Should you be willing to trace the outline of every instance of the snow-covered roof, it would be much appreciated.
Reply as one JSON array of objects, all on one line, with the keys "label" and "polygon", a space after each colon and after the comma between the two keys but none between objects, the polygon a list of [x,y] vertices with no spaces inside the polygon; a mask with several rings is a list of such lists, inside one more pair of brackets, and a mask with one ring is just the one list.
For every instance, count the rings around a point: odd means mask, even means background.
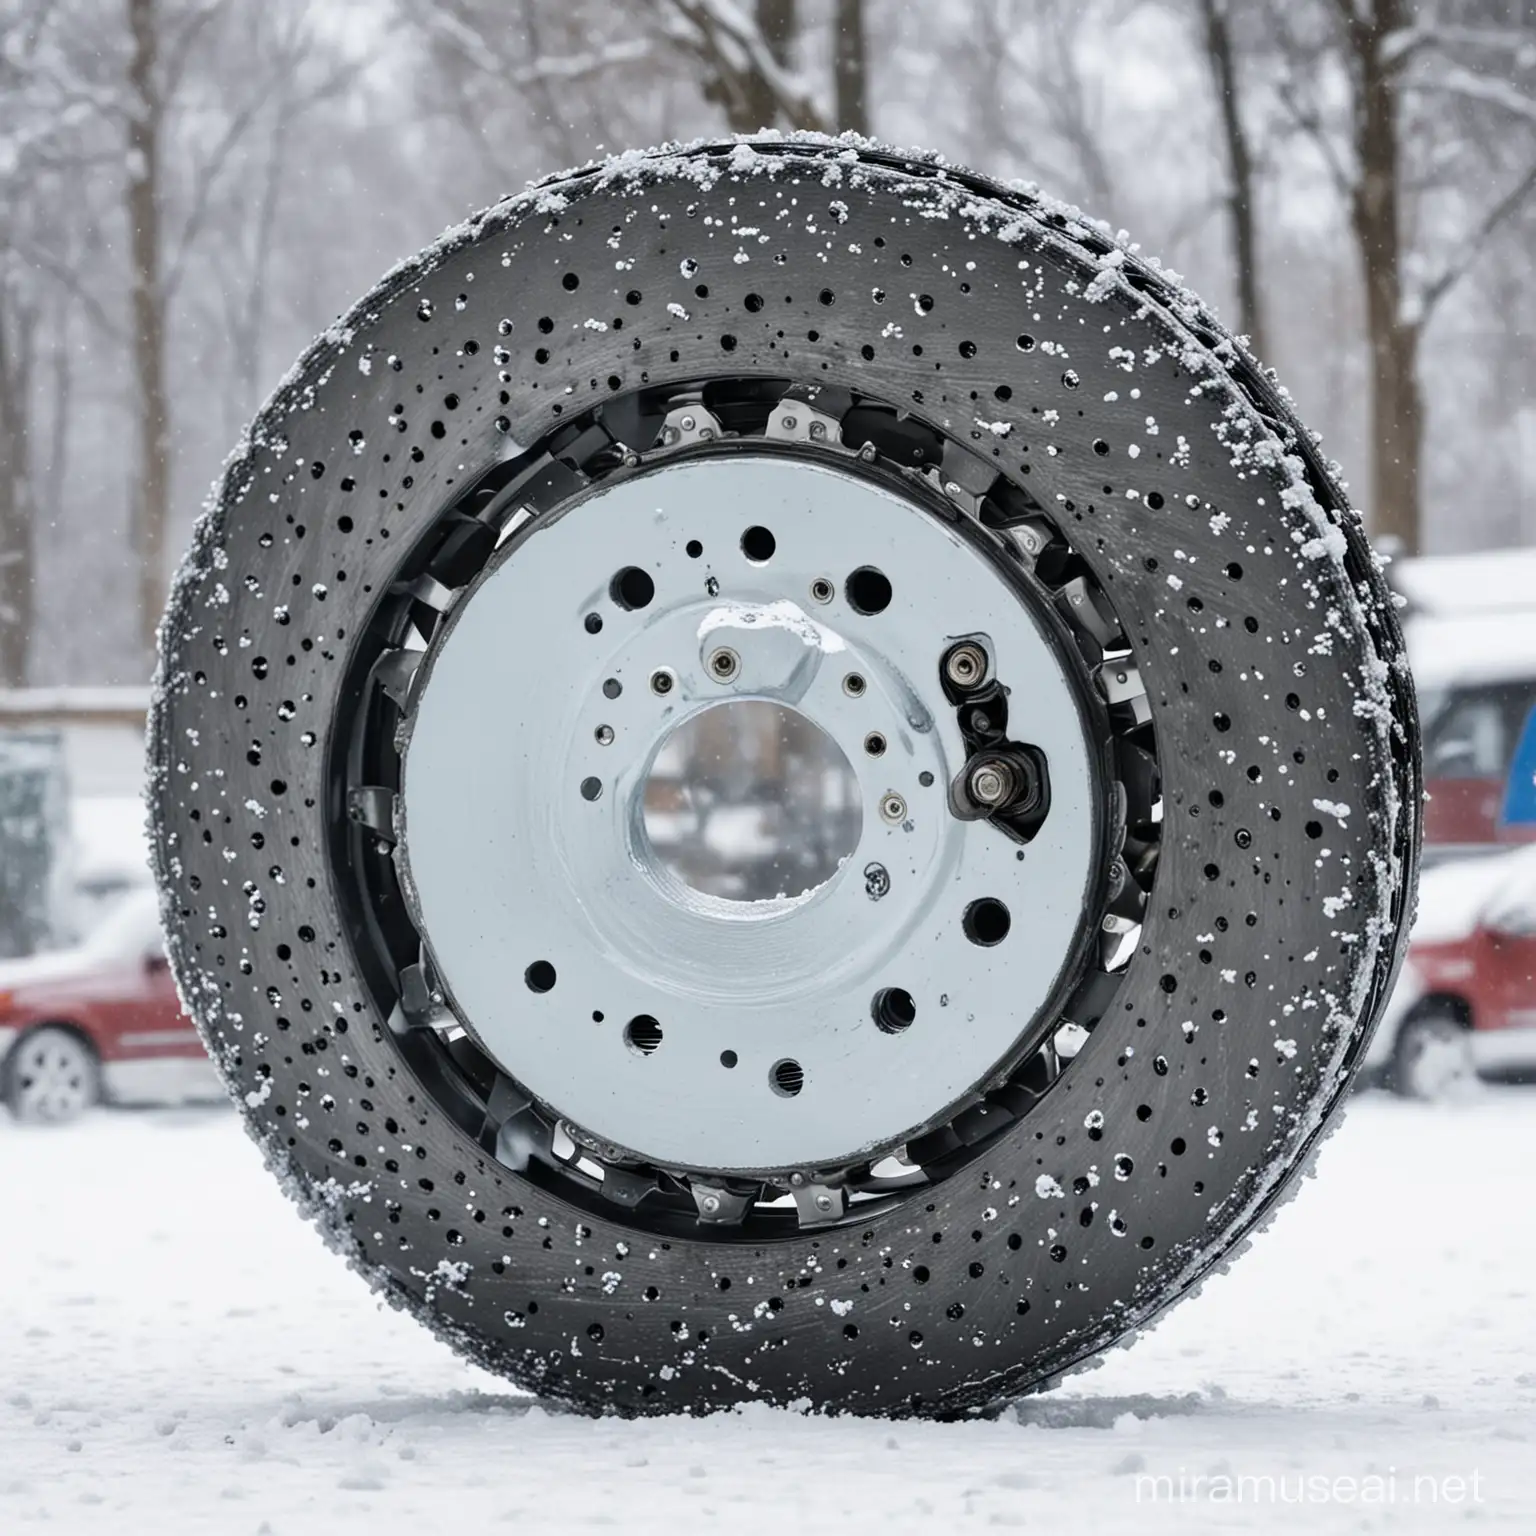
[{"label": "snow-covered roof", "polygon": [[1456,555],[1417,557],[1395,561],[1388,567],[1388,580],[1410,603],[1410,612],[1428,615],[1487,614],[1525,611],[1536,617],[1536,548],[1515,548]]},{"label": "snow-covered roof", "polygon": [[1414,943],[1435,943],[1456,941],[1471,934],[1485,915],[1520,905],[1529,905],[1536,894],[1536,845],[1503,854],[1450,861],[1425,871],[1420,878],[1418,913],[1411,933]]},{"label": "snow-covered roof", "polygon": [[1536,677],[1536,607],[1526,610],[1439,617],[1426,614],[1410,618],[1407,624],[1408,653],[1416,684],[1421,692],[1454,684],[1493,682]]},{"label": "snow-covered roof", "polygon": [[87,795],[74,798],[71,808],[72,830],[72,872],[77,885],[137,885],[150,883],[144,802],[138,795]]},{"label": "snow-covered roof", "polygon": [[71,721],[100,721],[106,723],[142,724],[149,707],[151,691],[147,686],[102,686],[36,688],[0,688],[0,721],[37,723],[61,723]]}]

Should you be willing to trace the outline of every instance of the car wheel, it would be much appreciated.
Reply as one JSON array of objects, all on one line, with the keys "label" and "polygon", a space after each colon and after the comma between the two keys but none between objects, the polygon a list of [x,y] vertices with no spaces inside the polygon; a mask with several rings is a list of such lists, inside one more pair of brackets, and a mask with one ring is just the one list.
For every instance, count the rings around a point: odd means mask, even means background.
[{"label": "car wheel", "polygon": [[1448,1012],[1436,1011],[1420,1015],[1405,1022],[1400,1031],[1394,1051],[1393,1083],[1397,1092],[1405,1097],[1429,1101],[1446,1099],[1466,1090],[1477,1078],[1468,1030],[1463,1022]]},{"label": "car wheel", "polygon": [[0,1064],[0,1099],[21,1122],[57,1124],[74,1120],[97,1102],[100,1096],[99,1062],[91,1046],[75,1031],[57,1026],[41,1026],[24,1033]]},{"label": "car wheel", "polygon": [[379,1289],[473,1358],[526,1386],[594,1410],[698,1409],[749,1399],[891,1413],[953,1414],[995,1403],[1089,1359],[1196,1285],[1273,1206],[1321,1136],[1391,982],[1417,862],[1418,740],[1399,627],[1354,513],[1281,391],[1173,279],[1062,207],[935,163],[799,137],[624,157],[499,204],[394,273],[312,348],[255,423],[199,530],[166,614],[152,737],[155,854],[181,992],[285,1187]]}]

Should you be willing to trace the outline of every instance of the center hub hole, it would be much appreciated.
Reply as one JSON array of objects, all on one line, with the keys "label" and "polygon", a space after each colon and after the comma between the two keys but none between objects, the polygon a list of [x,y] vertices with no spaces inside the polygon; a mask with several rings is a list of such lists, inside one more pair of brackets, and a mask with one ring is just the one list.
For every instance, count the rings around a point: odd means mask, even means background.
[{"label": "center hub hole", "polygon": [[857,780],[845,754],[827,733],[799,711],[764,700],[735,700],[715,705],[687,719],[664,741],[644,787],[643,821],[655,860],[690,888],[714,897],[745,903],[806,896],[828,882],[858,844],[863,819]]}]

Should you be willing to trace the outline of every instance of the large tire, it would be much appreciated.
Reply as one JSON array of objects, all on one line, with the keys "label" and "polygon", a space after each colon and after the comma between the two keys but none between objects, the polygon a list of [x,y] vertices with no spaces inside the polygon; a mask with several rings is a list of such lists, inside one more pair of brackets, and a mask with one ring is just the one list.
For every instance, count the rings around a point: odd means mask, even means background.
[{"label": "large tire", "polygon": [[[1325,1132],[1393,979],[1417,870],[1419,782],[1413,697],[1390,599],[1342,490],[1278,387],[1177,281],[1070,210],[965,173],[844,141],[796,137],[622,157],[501,202],[393,273],[313,346],[257,419],[197,533],[165,620],[151,745],[156,856],[171,952],[183,995],[268,1161],[303,1208],[381,1291],[476,1361],[552,1398],[629,1412],[801,1400],[861,1412],[951,1414],[994,1404],[1086,1361],[1197,1285],[1272,1208]],[[910,685],[937,720],[943,787],[971,750],[939,661],[957,633],[1018,631],[1060,683],[1007,674],[1019,732],[1066,708],[1083,760],[1055,745],[1044,826],[880,801],[868,838],[936,825],[974,867],[1019,843],[1013,939],[967,924],[957,1007],[919,967],[894,1004],[881,976],[960,930],[954,902],[902,910],[904,867],[853,864],[826,884],[828,914],[851,879],[893,913],[878,967],[828,959],[826,988],[864,999],[837,1038],[859,1062],[879,1031],[925,1065],[900,1077],[850,1072],[819,1100],[816,1066],[771,1085],[822,1139],[803,1163],[781,1154],[757,1099],[740,1116],[742,1156],[683,1154],[732,1129],[704,1085],[652,1100],[669,1058],[656,1020],[638,1012],[625,1039],[657,1077],[625,1079],[619,1026],[572,1014],[524,1073],[515,1056],[626,945],[627,908],[579,945],[583,868],[541,866],[531,894],[472,845],[519,849],[540,816],[572,815],[572,785],[527,782],[584,656],[579,607],[521,654],[495,648],[534,622],[499,590],[537,606],[586,550],[592,645],[629,643],[641,598],[620,580],[633,559],[665,609],[698,529],[722,604],[749,578],[761,596],[814,606],[735,544],[764,499],[782,514],[779,561],[852,536],[909,572],[881,631],[828,555],[827,622],[897,653],[927,647]],[[931,1044],[943,1016],[948,1056],[993,1052],[972,1083],[871,1137],[868,1122],[949,1070]],[[619,1082],[607,1127],[538,1086],[542,1073],[587,1097],[575,1049]],[[970,562],[968,623],[918,617],[956,586],[947,562]],[[669,972],[691,958],[654,955],[680,1011],[720,993]],[[449,682],[489,654],[508,658],[494,698]],[[1000,1005],[963,1006],[1005,984],[1019,1008],[993,1050]],[[766,1018],[775,1000],[768,948],[752,1001]],[[789,1031],[823,1003],[813,989],[780,1020]],[[442,762],[462,764],[460,794],[443,791]],[[637,494],[655,514],[614,521]],[[1038,938],[1050,964],[1019,965]]]}]

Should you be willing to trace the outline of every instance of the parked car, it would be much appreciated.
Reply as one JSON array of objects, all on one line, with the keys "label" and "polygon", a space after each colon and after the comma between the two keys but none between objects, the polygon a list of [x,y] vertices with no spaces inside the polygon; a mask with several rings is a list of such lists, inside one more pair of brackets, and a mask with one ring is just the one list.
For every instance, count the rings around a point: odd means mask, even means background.
[{"label": "parked car", "polygon": [[1438,1098],[1474,1076],[1536,1076],[1536,846],[1492,856],[1448,862],[1423,873],[1419,912],[1400,979],[1369,1048],[1365,1064],[1367,1073],[1409,1097]]},{"label": "parked car", "polygon": [[1424,849],[1426,863],[1536,841],[1536,822],[1510,816],[1506,791],[1514,758],[1536,719],[1536,550],[1501,550],[1481,554],[1423,557],[1394,562],[1388,577],[1406,602],[1406,631],[1421,715],[1425,782]]},{"label": "parked car", "polygon": [[79,946],[0,963],[0,1098],[21,1121],[69,1121],[99,1100],[121,1103],[183,1102],[223,1098],[222,1086],[191,1022],[182,1011],[161,942],[156,892],[143,888],[127,894],[101,925]]}]

